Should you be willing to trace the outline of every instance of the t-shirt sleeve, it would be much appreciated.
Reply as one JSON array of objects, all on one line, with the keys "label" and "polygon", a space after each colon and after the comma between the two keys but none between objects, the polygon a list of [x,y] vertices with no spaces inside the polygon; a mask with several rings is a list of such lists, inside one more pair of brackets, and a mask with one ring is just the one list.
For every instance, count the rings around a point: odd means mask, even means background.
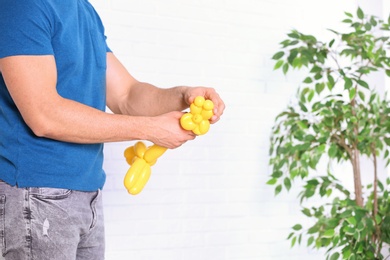
[{"label": "t-shirt sleeve", "polygon": [[104,36],[106,47],[106,52],[112,52],[112,51],[108,45],[107,40],[107,36],[105,34],[105,29],[102,21],[99,15],[96,11],[94,7],[91,5],[93,12],[94,16],[99,27],[99,29],[102,33]]},{"label": "t-shirt sleeve", "polygon": [[106,45],[106,52],[113,52],[108,45],[107,41],[107,37],[105,35]]},{"label": "t-shirt sleeve", "polygon": [[18,55],[48,55],[53,54],[53,50],[51,42],[52,26],[51,27],[50,15],[47,8],[41,0],[1,0],[0,17],[0,58]]}]

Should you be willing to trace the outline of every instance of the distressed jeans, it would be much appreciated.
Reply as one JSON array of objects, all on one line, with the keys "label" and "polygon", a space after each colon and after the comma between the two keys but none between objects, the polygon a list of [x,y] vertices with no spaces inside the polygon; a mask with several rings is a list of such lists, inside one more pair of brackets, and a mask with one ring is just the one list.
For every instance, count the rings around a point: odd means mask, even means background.
[{"label": "distressed jeans", "polygon": [[91,192],[83,192],[63,189],[43,188],[19,188],[11,186],[0,180],[0,260],[99,260],[104,259],[104,227],[101,191]]}]

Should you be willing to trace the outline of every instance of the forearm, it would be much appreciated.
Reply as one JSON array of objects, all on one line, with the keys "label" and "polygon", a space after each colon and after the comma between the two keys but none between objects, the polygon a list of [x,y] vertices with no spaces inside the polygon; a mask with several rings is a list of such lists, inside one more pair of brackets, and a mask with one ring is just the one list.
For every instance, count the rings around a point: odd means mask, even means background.
[{"label": "forearm", "polygon": [[155,116],[174,111],[182,111],[188,107],[184,97],[185,87],[176,87],[165,89],[159,88],[147,83],[138,82],[131,87],[129,92],[125,99],[124,99],[120,108],[121,113],[123,114],[141,116]]},{"label": "forearm", "polygon": [[172,111],[180,111],[188,107],[188,101],[184,96],[187,87],[175,87],[167,89],[159,88],[150,84],[138,81],[133,77],[115,56],[113,53],[107,53],[107,70],[106,74],[107,84],[107,105],[114,113],[139,116],[154,116],[163,114]]},{"label": "forearm", "polygon": [[[186,105],[180,104],[183,100],[181,90],[186,88],[181,88],[164,91],[148,85],[140,84],[127,73],[123,73],[125,70],[121,64],[116,62],[114,57],[111,53],[110,59],[114,65],[108,68],[107,104],[116,114],[109,114],[78,102],[64,98],[56,91],[57,77],[54,57],[50,55],[38,56],[14,56],[0,59],[0,69],[8,90],[25,122],[37,137],[44,137],[61,141],[80,143],[97,143],[136,140],[147,140],[164,147],[174,148],[195,137],[190,132],[182,129],[179,122],[182,113],[177,111],[153,117],[147,115],[158,114],[158,111],[180,110]],[[128,94],[125,86],[132,86],[131,81],[137,85],[133,89],[142,89],[147,91],[139,91],[138,95],[132,92],[138,99],[142,98],[143,95],[152,97],[146,99],[145,103],[139,100],[129,99],[135,106],[142,105],[140,110],[124,111],[129,113],[119,113],[123,98],[127,98]],[[164,98],[169,97],[169,101],[160,102],[156,99],[160,96]],[[181,101],[174,101],[176,97]]]},{"label": "forearm", "polygon": [[54,106],[36,116],[32,122],[27,122],[34,133],[38,136],[62,141],[78,143],[98,143],[142,139],[148,139],[153,128],[151,119],[146,117],[134,117],[123,115],[110,114],[68,99],[59,98],[56,102]]}]

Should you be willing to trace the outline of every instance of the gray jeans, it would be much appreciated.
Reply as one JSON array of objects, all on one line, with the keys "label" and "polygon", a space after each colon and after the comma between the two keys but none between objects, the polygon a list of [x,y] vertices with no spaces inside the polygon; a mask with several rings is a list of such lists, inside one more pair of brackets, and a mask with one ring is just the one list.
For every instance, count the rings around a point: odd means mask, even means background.
[{"label": "gray jeans", "polygon": [[101,191],[91,192],[83,192],[63,189],[43,188],[21,188],[13,187],[0,180],[0,253],[0,260],[97,260],[104,259],[104,227]]}]

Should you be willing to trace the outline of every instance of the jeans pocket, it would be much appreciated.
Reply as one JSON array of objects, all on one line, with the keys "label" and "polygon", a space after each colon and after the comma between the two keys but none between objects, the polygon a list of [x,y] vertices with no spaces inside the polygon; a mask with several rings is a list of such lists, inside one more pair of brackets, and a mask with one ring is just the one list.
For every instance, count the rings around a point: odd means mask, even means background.
[{"label": "jeans pocket", "polygon": [[68,189],[52,188],[30,188],[29,194],[32,196],[40,199],[57,200],[68,198],[72,192],[73,191]]}]

